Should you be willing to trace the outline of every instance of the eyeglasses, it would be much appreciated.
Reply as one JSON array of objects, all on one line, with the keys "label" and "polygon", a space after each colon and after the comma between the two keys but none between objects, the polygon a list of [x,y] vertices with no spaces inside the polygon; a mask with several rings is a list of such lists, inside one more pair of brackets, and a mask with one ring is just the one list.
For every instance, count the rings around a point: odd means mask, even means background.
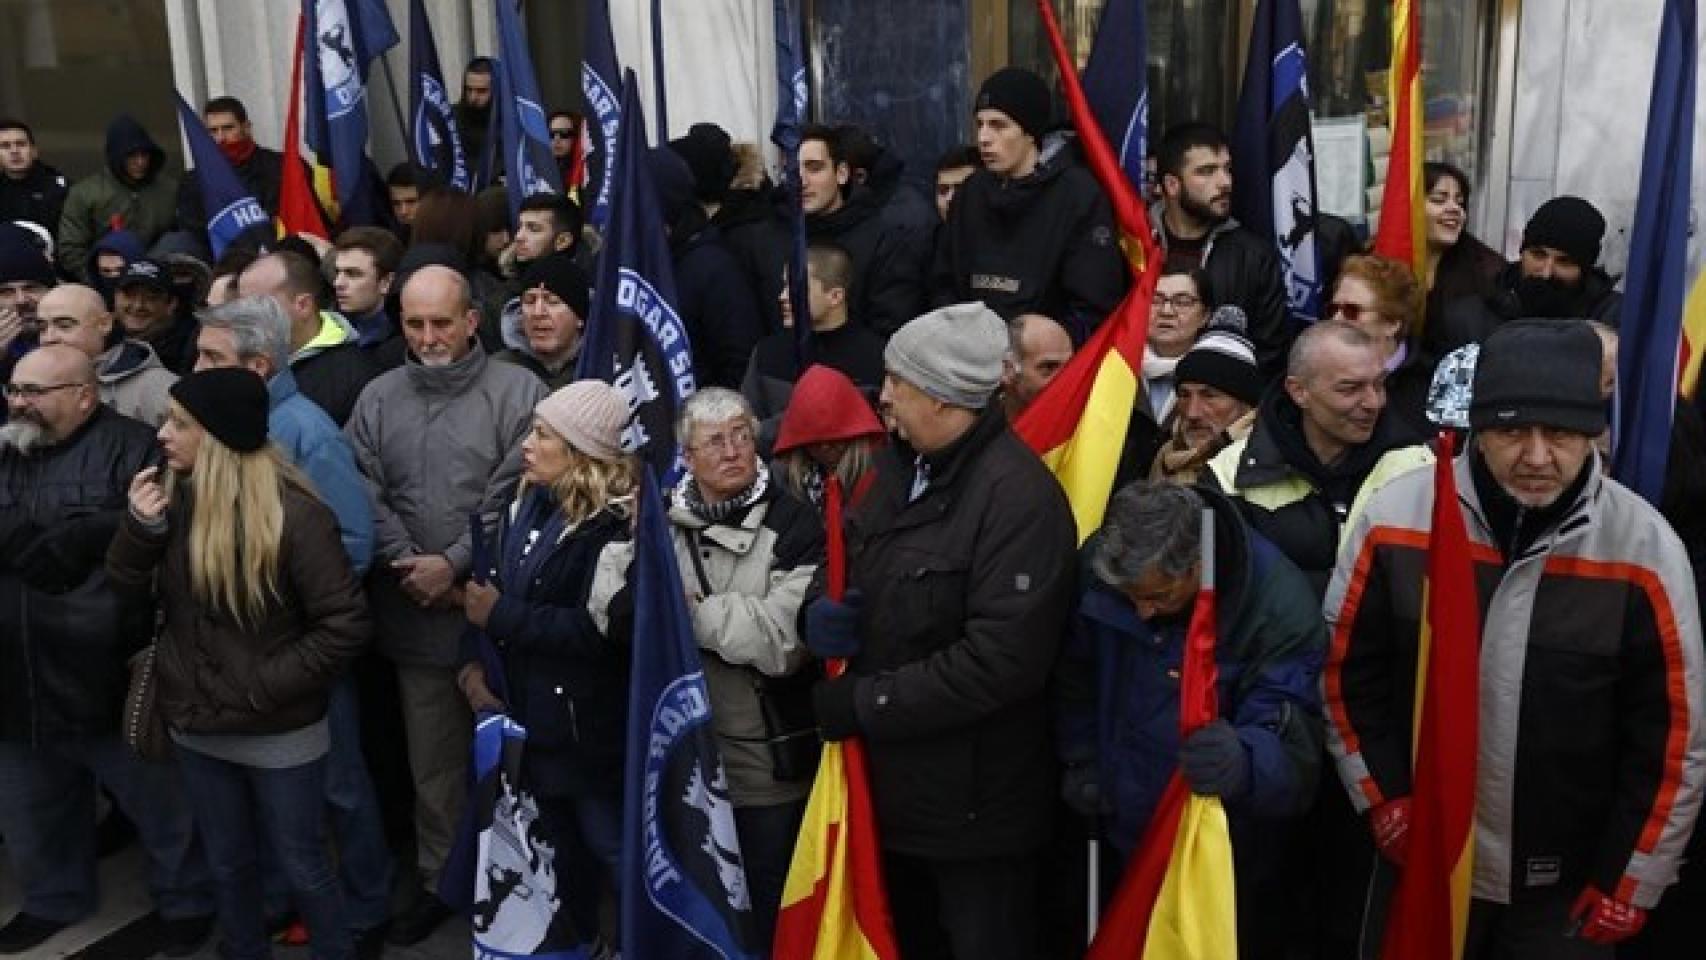
[{"label": "eyeglasses", "polygon": [[43,385],[10,383],[0,387],[7,399],[15,399],[36,400],[52,392],[64,389],[81,387],[86,385],[81,383],[64,383]]},{"label": "eyeglasses", "polygon": [[1371,307],[1365,307],[1354,302],[1334,301],[1328,304],[1328,317],[1332,318],[1342,316],[1346,322],[1356,323],[1365,312],[1371,315],[1378,315],[1379,311]]},{"label": "eyeglasses", "polygon": [[736,427],[726,434],[716,434],[693,446],[694,451],[709,450],[718,454],[741,451],[753,447],[755,437],[749,427]]},{"label": "eyeglasses", "polygon": [[575,130],[569,129],[554,128],[549,131],[551,139],[572,139],[577,135]]},{"label": "eyeglasses", "polygon": [[1162,294],[1156,294],[1153,299],[1153,309],[1158,312],[1170,308],[1176,312],[1188,311],[1200,306],[1203,302],[1199,297],[1188,294],[1182,294],[1170,297]]}]

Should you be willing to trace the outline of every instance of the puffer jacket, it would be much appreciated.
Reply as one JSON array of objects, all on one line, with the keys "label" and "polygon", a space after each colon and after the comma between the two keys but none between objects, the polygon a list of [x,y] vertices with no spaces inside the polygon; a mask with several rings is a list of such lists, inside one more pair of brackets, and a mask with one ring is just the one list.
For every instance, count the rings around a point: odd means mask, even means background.
[{"label": "puffer jacket", "polygon": [[[1706,736],[1701,616],[1687,553],[1662,516],[1629,490],[1604,476],[1596,454],[1557,506],[1555,521],[1504,552],[1467,453],[1453,465],[1476,584],[1480,630],[1480,684],[1473,896],[1500,903],[1561,891],[1571,897],[1586,883],[1639,907],[1651,909],[1676,874],[1706,779]],[[1414,469],[1374,495],[1351,527],[1324,604],[1332,640],[1322,682],[1329,723],[1328,743],[1341,779],[1359,811],[1411,793],[1411,728],[1434,486],[1431,471]]]},{"label": "puffer jacket", "polygon": [[[600,565],[616,565],[615,553],[632,556],[628,545],[631,502],[613,505],[571,527],[553,496],[538,488],[523,491],[506,512],[494,555],[492,583],[501,591],[483,630],[498,652],[505,676],[490,679],[514,718],[528,729],[528,746],[524,756],[530,788],[544,796],[574,793],[601,782],[619,781],[622,776],[628,701],[629,644],[607,634],[607,622],[592,609],[592,590]],[[471,628],[463,637],[461,659],[464,664],[479,662],[478,631]]]},{"label": "puffer jacket", "polygon": [[1318,597],[1323,594],[1331,577],[1345,525],[1369,494],[1395,476],[1432,459],[1426,447],[1416,446],[1389,410],[1382,414],[1368,443],[1347,452],[1333,467],[1322,466],[1303,440],[1300,411],[1283,390],[1274,387],[1263,397],[1252,432],[1243,440],[1232,443],[1211,460],[1202,482],[1233,498],[1247,523],[1274,544],[1308,577]]},{"label": "puffer jacket", "polygon": [[[105,148],[106,168],[75,183],[67,195],[57,232],[60,268],[81,281],[85,278],[90,247],[104,232],[121,229],[131,232],[146,249],[175,223],[178,186],[177,179],[164,171],[166,154],[139,123],[127,114],[120,114],[107,127]],[[133,181],[124,173],[124,159],[131,153],[139,151],[147,151],[153,160],[143,178]]]},{"label": "puffer jacket", "polygon": [[153,626],[153,607],[146,597],[123,597],[114,590],[103,568],[107,547],[125,512],[130,481],[155,453],[153,431],[145,425],[99,406],[89,420],[66,440],[26,458],[9,449],[0,453],[0,740],[40,745],[117,733],[127,682],[126,659],[148,642]]},{"label": "puffer jacket", "polygon": [[106,566],[116,588],[144,596],[156,585],[164,619],[157,647],[158,704],[169,726],[186,733],[257,734],[288,732],[316,722],[325,715],[330,686],[370,639],[371,627],[361,590],[345,555],[332,512],[308,490],[286,482],[282,494],[284,514],[277,575],[278,594],[258,624],[247,625],[197,599],[192,586],[189,535],[193,494],[182,488],[168,509],[165,530],[152,530],[128,512],[109,551]]},{"label": "puffer jacket", "polygon": [[1129,284],[1124,259],[1117,242],[1111,206],[1092,175],[1072,162],[1070,149],[1057,148],[1027,177],[1004,181],[983,168],[976,171],[960,186],[936,240],[930,286],[933,305],[980,300],[1007,319],[1032,311],[1059,319],[1079,344],[1118,304]]},{"label": "puffer jacket", "polygon": [[[1236,843],[1244,854],[1257,845],[1272,857],[1273,848],[1260,842],[1259,833],[1275,829],[1272,821],[1301,815],[1313,798],[1322,754],[1322,727],[1318,681],[1327,636],[1308,583],[1276,547],[1248,528],[1225,497],[1198,489],[1216,514],[1216,598],[1218,694],[1221,715],[1236,728],[1250,759],[1250,789],[1243,795],[1224,798]],[[1072,631],[1055,674],[1059,746],[1064,763],[1094,769],[1109,813],[1105,833],[1129,857],[1177,766],[1179,744],[1179,676],[1190,612],[1155,623],[1142,620],[1126,595],[1093,577],[1086,564]],[[1093,536],[1081,552],[1087,563],[1099,539]],[[1240,872],[1262,872],[1240,856]]]},{"label": "puffer jacket", "polygon": [[403,366],[378,376],[363,392],[345,429],[375,505],[374,568],[369,580],[379,650],[396,662],[447,667],[456,664],[464,616],[451,607],[423,609],[403,592],[391,562],[415,554],[441,554],[449,560],[459,580],[469,574],[473,548],[468,518],[472,512],[483,516],[488,533],[494,536],[520,475],[520,443],[531,425],[534,407],[547,393],[537,377],[514,365],[491,362],[477,343],[463,360],[445,367],[426,367],[411,355]]},{"label": "puffer jacket", "polygon": [[706,656],[703,661],[714,722],[730,784],[730,794],[736,807],[774,805],[804,798],[811,781],[787,782],[775,780],[757,691],[766,678],[790,677],[805,666],[808,656],[799,635],[798,615],[824,553],[822,525],[814,510],[771,486],[758,502],[724,522],[711,525],[677,503],[670,508],[669,519],[683,585],[697,598],[690,604],[695,637]]},{"label": "puffer jacket", "polygon": [[163,422],[170,408],[169,388],[178,380],[177,375],[167,369],[147,342],[126,339],[121,341],[96,358],[96,371],[102,401],[116,411],[156,428]]},{"label": "puffer jacket", "polygon": [[929,458],[929,483],[916,499],[910,497],[916,472],[913,452],[897,445],[879,458],[876,485],[847,519],[848,587],[862,592],[858,629],[862,644],[844,676],[819,684],[815,698],[820,726],[828,737],[862,735],[867,747],[874,805],[885,851],[944,860],[1030,854],[1043,844],[1050,830],[1057,777],[1045,688],[1073,603],[1075,525],[1062,489],[1043,464],[1011,431],[999,406],[991,404],[962,438]]}]

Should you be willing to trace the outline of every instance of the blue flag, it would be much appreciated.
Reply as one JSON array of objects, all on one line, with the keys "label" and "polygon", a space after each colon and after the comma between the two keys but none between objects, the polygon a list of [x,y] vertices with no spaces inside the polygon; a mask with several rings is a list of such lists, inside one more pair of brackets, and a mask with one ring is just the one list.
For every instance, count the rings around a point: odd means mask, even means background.
[{"label": "blue flag", "polygon": [[608,223],[612,189],[616,172],[615,157],[621,120],[620,99],[621,74],[615,50],[607,0],[586,0],[585,47],[581,75],[583,95],[599,127],[600,135],[592,166],[597,171],[593,187],[594,199],[590,209],[589,222],[601,233]]},{"label": "blue flag", "polygon": [[774,16],[778,81],[778,106],[771,136],[781,155],[783,186],[788,206],[792,238],[786,269],[788,298],[792,317],[798,369],[803,370],[811,363],[813,353],[806,265],[807,233],[804,218],[798,158],[802,129],[808,107],[809,91],[803,59],[800,54],[801,39],[791,0],[774,0]]},{"label": "blue flag", "polygon": [[1147,57],[1147,32],[1144,0],[1108,0],[1102,11],[1089,57],[1081,74],[1081,82],[1096,118],[1115,149],[1121,166],[1130,182],[1145,196],[1148,96],[1146,71]]},{"label": "blue flag", "polygon": [[645,473],[640,493],[630,580],[634,608],[622,853],[621,927],[623,955],[645,958],[754,958],[769,952],[754,941],[753,914],[726,776],[713,729],[709,697],[668,524],[665,501],[651,473]]},{"label": "blue flag", "polygon": [[272,219],[244,186],[205,128],[200,117],[180,95],[174,94],[207,215],[207,233],[214,258],[219,258],[228,246],[247,230],[258,229],[270,240],[272,234]]},{"label": "blue flag", "polygon": [[1633,222],[1620,330],[1612,467],[1614,477],[1657,506],[1663,491],[1677,388],[1678,364],[1688,268],[1687,256],[1697,64],[1695,0],[1666,0],[1661,21],[1637,204]]},{"label": "blue flag", "polygon": [[368,124],[366,83],[371,63],[400,40],[383,0],[302,0],[311,48],[305,46],[306,139],[309,145],[334,172],[342,221],[354,224],[376,223],[378,210],[367,171]]},{"label": "blue flag", "polygon": [[1321,315],[1322,281],[1317,246],[1316,197],[1311,120],[1299,0],[1263,0],[1256,9],[1231,149],[1240,170],[1233,180],[1232,213],[1243,225],[1274,244],[1286,282],[1289,313],[1296,328],[1312,323]]},{"label": "blue flag", "polygon": [[597,378],[614,384],[625,393],[633,417],[624,435],[624,448],[639,453],[667,484],[675,478],[679,459],[673,423],[681,404],[696,390],[693,360],[684,323],[677,313],[673,271],[659,204],[645,159],[648,148],[633,72],[626,71],[621,90],[621,115],[636,122],[623,124],[617,149],[612,159],[620,173],[597,270],[595,290],[577,370],[577,379]]},{"label": "blue flag", "polygon": [[563,189],[560,172],[550,147],[548,124],[537,82],[514,0],[499,0],[495,4],[500,53],[495,65],[494,75],[511,224],[516,224],[522,202],[529,196],[542,193],[561,193]]},{"label": "blue flag", "polygon": [[423,0],[411,0],[409,59],[410,88],[409,146],[411,160],[418,167],[432,172],[438,181],[461,191],[468,191],[471,185],[470,168],[455,120],[452,104],[444,84],[431,27]]}]

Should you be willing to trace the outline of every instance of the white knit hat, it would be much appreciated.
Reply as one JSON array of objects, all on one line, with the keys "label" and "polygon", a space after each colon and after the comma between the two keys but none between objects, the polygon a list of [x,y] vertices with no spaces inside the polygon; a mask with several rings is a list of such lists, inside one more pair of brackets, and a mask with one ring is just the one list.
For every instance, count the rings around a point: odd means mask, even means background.
[{"label": "white knit hat", "polygon": [[971,409],[983,409],[1000,384],[1003,360],[1010,344],[1006,323],[981,301],[946,306],[917,317],[900,328],[888,342],[884,355],[885,369],[943,403]]},{"label": "white knit hat", "polygon": [[573,382],[555,391],[537,404],[534,412],[578,451],[599,460],[613,460],[623,455],[622,435],[631,417],[625,395],[609,383],[588,379]]}]

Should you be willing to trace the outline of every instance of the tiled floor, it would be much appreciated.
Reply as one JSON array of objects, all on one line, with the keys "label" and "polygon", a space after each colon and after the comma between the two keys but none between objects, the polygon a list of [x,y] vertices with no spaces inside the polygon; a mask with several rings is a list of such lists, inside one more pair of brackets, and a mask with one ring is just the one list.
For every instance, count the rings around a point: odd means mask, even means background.
[{"label": "tiled floor", "polygon": [[[57,960],[61,958],[86,958],[90,960],[149,960],[145,957],[121,956],[115,951],[99,949],[100,941],[150,911],[144,880],[141,849],[134,844],[100,863],[101,908],[94,917],[59,934],[25,956],[25,960]],[[385,960],[467,960],[471,953],[467,922],[454,918],[423,943],[411,948],[388,947]],[[18,886],[4,857],[0,855],[0,922],[10,918],[17,908]],[[275,947],[274,960],[308,960],[308,949]],[[195,960],[218,960],[212,940],[197,956]]]}]

